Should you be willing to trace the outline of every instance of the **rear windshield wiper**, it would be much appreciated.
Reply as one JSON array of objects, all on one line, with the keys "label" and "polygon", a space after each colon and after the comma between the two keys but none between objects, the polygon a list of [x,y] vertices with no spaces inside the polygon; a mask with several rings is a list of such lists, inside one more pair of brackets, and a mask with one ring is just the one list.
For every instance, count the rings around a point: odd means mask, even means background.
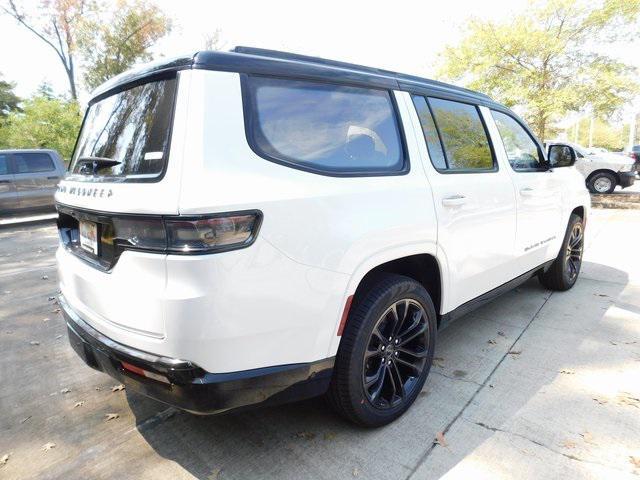
[{"label": "rear windshield wiper", "polygon": [[100,157],[89,156],[85,157],[80,157],[77,162],[77,164],[82,165],[80,169],[80,173],[84,173],[88,174],[91,173],[96,174],[98,170],[102,168],[113,167],[122,163],[123,162],[104,157]]}]

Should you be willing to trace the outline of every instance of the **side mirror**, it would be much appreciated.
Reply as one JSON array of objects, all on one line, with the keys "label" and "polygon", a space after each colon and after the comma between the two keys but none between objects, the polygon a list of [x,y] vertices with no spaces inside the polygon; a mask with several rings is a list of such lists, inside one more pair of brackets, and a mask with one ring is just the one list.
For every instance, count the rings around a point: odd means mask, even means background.
[{"label": "side mirror", "polygon": [[548,150],[548,154],[549,164],[551,168],[555,168],[572,166],[576,160],[576,154],[573,148],[567,145],[555,144],[550,146]]}]

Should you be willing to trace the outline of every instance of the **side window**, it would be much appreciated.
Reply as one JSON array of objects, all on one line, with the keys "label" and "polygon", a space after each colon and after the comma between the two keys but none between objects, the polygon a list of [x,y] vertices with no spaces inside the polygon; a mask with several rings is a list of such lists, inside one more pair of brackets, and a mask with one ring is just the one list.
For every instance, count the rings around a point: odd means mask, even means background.
[{"label": "side window", "polygon": [[16,173],[20,174],[23,173],[34,173],[52,171],[56,169],[53,162],[49,155],[45,153],[37,153],[18,153],[14,154],[14,157],[16,165]]},{"label": "side window", "polygon": [[360,172],[364,174],[403,171],[405,160],[394,104],[388,91],[287,79],[251,76],[246,77],[245,92],[248,138],[253,149],[266,159],[313,171],[355,174]]},{"label": "side window", "polygon": [[8,155],[4,154],[0,154],[0,175],[4,175],[9,174],[9,159]]},{"label": "side window", "polygon": [[431,161],[434,167],[439,170],[443,170],[447,168],[444,152],[440,140],[433,118],[425,97],[413,95],[412,97],[422,128]]},{"label": "side window", "polygon": [[536,143],[525,129],[512,117],[501,112],[492,111],[492,115],[495,121],[502,140],[507,157],[512,168],[516,171],[525,171],[540,170],[545,168],[544,160]]},{"label": "side window", "polygon": [[453,171],[458,170],[494,170],[495,165],[486,131],[477,107],[469,104],[434,98],[427,99],[431,107],[436,125],[443,143],[448,169]]}]

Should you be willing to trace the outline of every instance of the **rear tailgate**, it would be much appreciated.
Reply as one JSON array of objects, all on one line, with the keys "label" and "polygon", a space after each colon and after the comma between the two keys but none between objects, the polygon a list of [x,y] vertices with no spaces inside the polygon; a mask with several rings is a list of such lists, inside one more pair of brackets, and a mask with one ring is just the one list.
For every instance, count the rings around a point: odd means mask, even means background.
[{"label": "rear tailgate", "polygon": [[179,100],[186,97],[187,82],[178,82],[175,73],[173,78],[157,80],[119,91],[91,103],[85,117],[68,176],[60,182],[55,198],[59,213],[59,229],[62,247],[58,254],[61,290],[71,306],[99,331],[117,338],[116,327],[161,339],[165,333],[162,311],[162,298],[166,281],[166,254],[116,249],[115,226],[134,222],[137,228],[145,228],[146,219],[178,214],[178,205],[186,108]]}]

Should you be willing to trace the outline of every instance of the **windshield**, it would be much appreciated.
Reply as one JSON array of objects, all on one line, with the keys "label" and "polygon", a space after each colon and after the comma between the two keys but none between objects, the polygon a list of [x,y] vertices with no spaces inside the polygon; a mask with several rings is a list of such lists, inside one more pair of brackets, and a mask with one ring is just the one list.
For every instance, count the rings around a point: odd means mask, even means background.
[{"label": "windshield", "polygon": [[177,80],[173,78],[168,80],[155,81],[128,89],[103,99],[91,105],[87,112],[72,161],[70,171],[75,174],[90,175],[92,179],[99,177],[119,177],[126,180],[153,179],[161,176],[165,168]]}]

